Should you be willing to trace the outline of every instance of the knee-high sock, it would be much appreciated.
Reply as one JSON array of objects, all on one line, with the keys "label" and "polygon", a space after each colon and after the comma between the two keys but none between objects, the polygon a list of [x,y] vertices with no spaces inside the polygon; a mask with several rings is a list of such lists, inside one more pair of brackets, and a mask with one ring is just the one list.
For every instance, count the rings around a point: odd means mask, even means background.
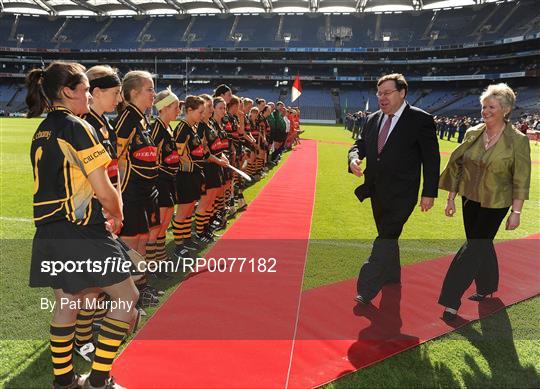
[{"label": "knee-high sock", "polygon": [[54,379],[59,385],[64,386],[71,384],[75,377],[72,361],[75,332],[76,323],[64,324],[50,323],[50,346],[53,368]]},{"label": "knee-high sock", "polygon": [[156,246],[156,260],[159,261],[166,260],[167,258],[167,254],[165,246],[166,244],[166,235],[162,235],[157,237]]},{"label": "knee-high sock", "polygon": [[191,216],[184,219],[179,222],[173,219],[173,232],[175,243],[178,245],[182,244],[184,240],[191,238],[191,228],[192,220]]},{"label": "knee-high sock", "polygon": [[92,327],[95,311],[97,310],[93,309],[90,310],[82,309],[78,311],[75,330],[75,345],[80,347],[87,343],[91,342],[93,336]]},{"label": "knee-high sock", "polygon": [[122,321],[105,317],[102,324],[97,343],[95,354],[89,379],[92,386],[99,387],[103,386],[109,377],[109,373],[112,367],[113,362],[124,337],[127,333],[130,327],[129,323]]}]

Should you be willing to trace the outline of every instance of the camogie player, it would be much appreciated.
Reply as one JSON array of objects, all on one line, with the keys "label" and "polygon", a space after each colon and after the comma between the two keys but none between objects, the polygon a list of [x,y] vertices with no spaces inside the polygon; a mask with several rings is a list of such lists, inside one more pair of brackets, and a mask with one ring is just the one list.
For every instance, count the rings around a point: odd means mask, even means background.
[{"label": "camogie player", "polygon": [[178,172],[176,178],[176,185],[178,200],[177,212],[173,221],[173,233],[176,246],[175,253],[175,258],[183,258],[191,252],[197,252],[201,247],[192,238],[192,220],[195,204],[200,198],[205,189],[203,166],[209,155],[203,143],[197,132],[197,126],[203,116],[205,108],[203,99],[197,96],[187,96],[184,104],[185,112],[185,119],[181,120],[174,130],[173,135],[180,160]]},{"label": "camogie player", "polygon": [[270,129],[267,119],[271,113],[271,108],[269,105],[265,105],[259,114],[257,119],[256,126],[259,131],[259,139],[258,143],[260,147],[258,153],[256,160],[256,170],[262,175],[264,175],[267,168],[266,165],[268,160],[269,154],[269,143],[268,138]]},{"label": "camogie player", "polygon": [[259,110],[256,106],[250,109],[248,119],[247,119],[250,124],[250,137],[254,138],[250,145],[250,157],[248,163],[247,173],[252,176],[256,179],[260,179],[260,170],[258,164],[258,157],[261,151],[261,132],[258,125],[257,121],[259,116]]},{"label": "camogie player", "polygon": [[[117,138],[117,149],[120,186],[122,193],[124,217],[124,223],[120,235],[127,245],[146,257],[147,262],[154,260],[155,251],[151,250],[155,245],[160,226],[160,217],[157,186],[158,180],[158,172],[157,151],[151,136],[151,127],[145,112],[152,107],[155,95],[154,86],[151,74],[145,71],[129,71],[122,80],[122,92],[125,106],[116,120],[115,127]],[[158,292],[147,284],[146,275],[135,282],[141,293],[140,307],[158,305],[157,296]],[[147,253],[147,245],[150,249]]]},{"label": "camogie player", "polygon": [[[222,120],[226,113],[226,101],[221,97],[214,97],[213,102],[213,113],[212,117],[209,121],[212,127],[217,131],[218,138],[213,141],[211,139],[207,138],[209,144],[210,152],[219,158],[223,157],[229,160],[230,145],[227,132],[222,127]],[[215,202],[215,212],[210,221],[210,225],[212,229],[217,230],[225,228],[227,223],[226,212],[226,206],[225,191],[227,183],[226,178],[231,176],[229,175],[230,169],[222,167],[219,170],[222,184],[218,190]]]},{"label": "camogie player", "polygon": [[[170,123],[176,119],[180,113],[180,103],[178,98],[169,88],[158,93],[154,100],[154,105],[159,114],[157,120],[153,123],[152,134],[152,138],[157,148],[159,171],[158,187],[159,195],[158,199],[159,203],[161,224],[159,228],[155,250],[157,261],[167,260],[168,258],[165,247],[166,239],[166,232],[172,218],[174,211],[174,206],[177,200],[175,179],[178,169],[180,159],[177,150],[173,135],[173,130]],[[166,277],[165,273],[156,273],[156,276],[164,278]]]},{"label": "camogie player", "polygon": [[262,111],[266,105],[266,100],[262,98],[256,98],[255,100],[255,104],[256,106],[259,110],[259,112],[263,112]]},{"label": "camogie player", "polygon": [[[104,114],[108,112],[114,112],[120,100],[120,90],[121,82],[115,70],[106,65],[99,65],[91,68],[86,72],[90,87],[89,91],[92,96],[90,111],[82,116],[96,131],[99,142],[103,145],[111,160],[107,168],[107,174],[112,184],[119,192],[117,183],[118,169],[116,150],[116,136],[110,123]],[[92,342],[93,336],[92,326],[98,327],[107,313],[107,309],[80,309],[77,317],[74,350],[84,359],[90,362],[90,354],[96,350]],[[97,298],[98,306],[103,306],[102,302],[109,298],[103,291]]]},{"label": "camogie player", "polygon": [[205,179],[205,185],[206,191],[202,195],[195,212],[196,228],[197,235],[201,243],[205,244],[209,243],[214,239],[215,235],[209,227],[210,220],[214,214],[215,208],[215,203],[219,192],[224,182],[223,179],[222,168],[228,165],[229,161],[222,152],[223,146],[217,130],[211,120],[214,110],[211,96],[204,94],[200,96],[205,102],[204,105],[205,109],[201,120],[198,125],[197,131],[200,138],[203,139],[210,153],[208,160],[203,166],[203,171]]},{"label": "camogie player", "polygon": [[[49,111],[32,138],[30,153],[34,176],[34,217],[36,231],[33,242],[30,275],[30,287],[52,287],[56,303],[50,327],[50,348],[54,374],[53,389],[87,388],[121,388],[108,376],[120,345],[136,315],[134,305],[139,295],[128,271],[124,272],[121,266],[105,267],[111,257],[122,263],[129,261],[119,244],[113,238],[108,230],[117,233],[122,227],[123,214],[118,193],[109,180],[106,169],[112,160],[98,137],[95,129],[78,116],[89,112],[90,86],[83,66],[77,63],[53,62],[45,69],[34,69],[27,75],[26,82],[28,90],[26,101],[29,109],[27,117],[39,117],[45,110]],[[72,360],[76,318],[80,308],[91,309],[85,297],[96,290],[106,292],[112,299],[119,302],[118,309],[108,312],[102,323],[90,374],[82,378],[75,374]],[[62,271],[54,275],[47,268],[47,262],[52,261],[86,263],[75,272]]]},{"label": "camogie player", "polygon": [[[244,114],[240,109],[240,99],[233,95],[227,105],[227,113],[223,120],[224,124],[224,128],[228,133],[230,142],[232,143],[231,158],[231,164],[235,167],[241,169],[242,154],[241,141],[244,137]],[[233,216],[238,211],[245,210],[247,207],[240,185],[239,178],[237,173],[233,173],[230,188],[230,209],[229,216]],[[235,209],[235,200],[239,201]]]},{"label": "camogie player", "polygon": [[[242,112],[244,112],[244,137],[242,141],[243,148],[245,152],[243,153],[244,157],[241,165],[242,167],[246,166],[245,170],[249,176],[253,176],[255,173],[255,163],[256,141],[252,134],[253,129],[255,124],[250,118],[250,113],[253,106],[253,100],[246,98],[242,98],[243,105]],[[244,187],[245,185],[248,183],[244,183]]]}]

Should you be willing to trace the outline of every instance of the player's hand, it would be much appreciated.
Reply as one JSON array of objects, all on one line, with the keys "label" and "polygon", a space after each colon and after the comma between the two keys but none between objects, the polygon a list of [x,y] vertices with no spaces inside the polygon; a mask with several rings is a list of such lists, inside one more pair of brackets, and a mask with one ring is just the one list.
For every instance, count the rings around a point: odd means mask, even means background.
[{"label": "player's hand", "polygon": [[228,166],[229,164],[229,160],[225,157],[227,156],[222,156],[219,160],[218,164],[223,167]]},{"label": "player's hand", "polygon": [[353,174],[359,177],[363,176],[363,172],[360,166],[361,166],[362,161],[358,159],[354,159],[350,164],[350,168]]},{"label": "player's hand", "polygon": [[122,219],[114,217],[109,217],[105,223],[106,228],[109,232],[113,234],[118,235],[122,228],[123,224]]}]

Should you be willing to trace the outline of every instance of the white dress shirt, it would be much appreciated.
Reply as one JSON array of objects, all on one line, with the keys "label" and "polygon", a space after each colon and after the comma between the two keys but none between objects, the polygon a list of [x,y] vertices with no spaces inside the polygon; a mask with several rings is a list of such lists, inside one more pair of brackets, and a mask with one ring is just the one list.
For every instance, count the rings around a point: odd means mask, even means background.
[{"label": "white dress shirt", "polygon": [[[398,110],[394,114],[394,115],[391,120],[392,120],[388,134],[387,140],[388,139],[404,110],[407,104],[407,103],[404,99],[404,101]],[[384,125],[388,119],[388,115],[385,114],[383,119],[379,128],[379,132],[384,126]]]}]

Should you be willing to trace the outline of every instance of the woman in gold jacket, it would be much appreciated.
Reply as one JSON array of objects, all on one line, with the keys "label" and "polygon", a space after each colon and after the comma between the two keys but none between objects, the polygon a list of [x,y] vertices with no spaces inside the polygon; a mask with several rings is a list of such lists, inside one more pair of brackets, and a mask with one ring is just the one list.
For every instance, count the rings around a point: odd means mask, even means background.
[{"label": "woman in gold jacket", "polygon": [[440,178],[439,187],[449,192],[445,213],[449,217],[453,216],[456,209],[454,201],[456,194],[461,194],[463,202],[463,219],[467,240],[455,256],[447,272],[438,302],[446,308],[443,314],[443,320],[455,320],[461,302],[461,298],[474,280],[476,285],[476,293],[468,298],[474,301],[481,301],[498,289],[499,276],[497,258],[493,243],[496,234],[502,221],[511,206],[511,212],[506,221],[506,230],[515,230],[519,225],[524,200],[528,199],[531,173],[530,147],[528,138],[512,126],[509,119],[515,100],[515,94],[507,84],[489,85],[480,98],[483,123],[470,129],[465,136],[464,142],[454,150],[447,165]]}]

